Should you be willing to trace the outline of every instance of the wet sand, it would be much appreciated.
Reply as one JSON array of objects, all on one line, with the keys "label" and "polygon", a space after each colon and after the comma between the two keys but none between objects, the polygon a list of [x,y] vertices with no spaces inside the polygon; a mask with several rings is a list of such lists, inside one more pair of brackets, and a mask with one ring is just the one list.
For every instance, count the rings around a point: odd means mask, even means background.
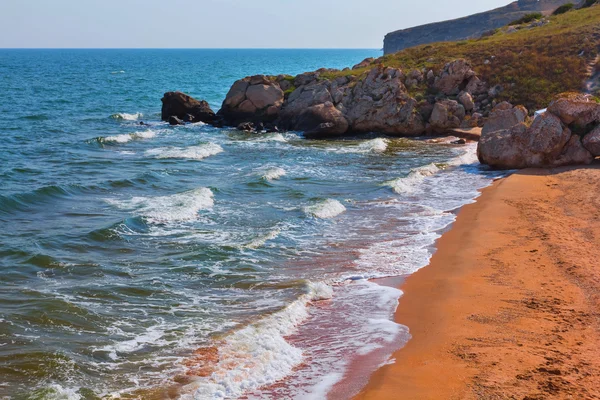
[{"label": "wet sand", "polygon": [[383,367],[372,375],[369,383],[355,399],[600,399],[600,165],[586,168],[553,170],[526,170],[499,181],[485,190],[477,202],[462,209],[455,224],[437,243],[437,250],[429,266],[412,275],[400,287],[404,292],[395,319],[410,328],[412,338],[406,346],[394,354],[395,363]]}]

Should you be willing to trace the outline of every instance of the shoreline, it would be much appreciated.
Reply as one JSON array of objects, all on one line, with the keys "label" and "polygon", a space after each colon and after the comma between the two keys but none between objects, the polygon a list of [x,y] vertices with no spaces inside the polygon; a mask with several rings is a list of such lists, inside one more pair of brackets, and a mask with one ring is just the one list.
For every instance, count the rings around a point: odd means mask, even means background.
[{"label": "shoreline", "polygon": [[355,399],[489,399],[512,398],[542,399],[551,398],[598,398],[600,394],[600,321],[597,311],[600,305],[600,267],[595,265],[600,251],[594,244],[600,240],[600,215],[594,193],[600,192],[600,166],[596,164],[587,168],[564,168],[550,172],[546,170],[525,170],[497,181],[483,190],[476,202],[462,207],[453,225],[436,243],[436,250],[429,265],[408,277],[400,289],[404,292],[395,315],[396,322],[409,327],[412,339],[390,358],[396,361],[377,370]]}]

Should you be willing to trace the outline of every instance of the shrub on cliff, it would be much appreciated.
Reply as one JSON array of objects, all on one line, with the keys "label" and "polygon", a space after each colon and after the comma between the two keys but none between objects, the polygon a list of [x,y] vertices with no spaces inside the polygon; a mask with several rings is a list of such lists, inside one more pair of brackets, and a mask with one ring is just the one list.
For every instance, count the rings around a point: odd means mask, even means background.
[{"label": "shrub on cliff", "polygon": [[552,15],[560,15],[572,10],[575,6],[573,3],[568,3],[559,7],[554,11]]},{"label": "shrub on cliff", "polygon": [[535,20],[537,20],[543,18],[543,14],[537,12],[535,13],[531,13],[527,14],[520,18],[508,24],[510,26],[515,25],[519,25],[529,23]]}]

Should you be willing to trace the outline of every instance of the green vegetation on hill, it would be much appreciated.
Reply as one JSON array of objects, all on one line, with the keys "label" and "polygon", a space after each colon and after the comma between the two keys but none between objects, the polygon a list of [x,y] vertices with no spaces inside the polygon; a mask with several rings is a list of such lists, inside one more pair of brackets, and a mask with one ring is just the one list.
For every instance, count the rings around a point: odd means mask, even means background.
[{"label": "green vegetation on hill", "polygon": [[509,25],[519,25],[529,23],[539,19],[543,18],[543,14],[541,13],[537,12],[535,13],[531,13],[527,14],[520,18],[508,24]]},{"label": "green vegetation on hill", "polygon": [[568,3],[556,9],[553,13],[553,15],[558,15],[563,14],[567,12],[572,10],[575,6],[573,3]]},{"label": "green vegetation on hill", "polygon": [[[550,17],[548,24],[530,29],[526,28],[510,33],[501,30],[494,34],[480,39],[455,42],[442,42],[414,47],[376,59],[373,63],[391,67],[400,68],[406,72],[416,69],[431,69],[437,72],[448,62],[460,58],[467,59],[479,76],[491,86],[502,85],[504,89],[500,95],[502,100],[507,100],[515,104],[522,104],[531,110],[546,107],[554,95],[563,92],[581,90],[583,82],[587,79],[588,65],[598,56],[600,39],[600,5]],[[337,75],[360,75],[373,67],[367,67],[358,70],[329,73],[324,77],[331,78]]]}]

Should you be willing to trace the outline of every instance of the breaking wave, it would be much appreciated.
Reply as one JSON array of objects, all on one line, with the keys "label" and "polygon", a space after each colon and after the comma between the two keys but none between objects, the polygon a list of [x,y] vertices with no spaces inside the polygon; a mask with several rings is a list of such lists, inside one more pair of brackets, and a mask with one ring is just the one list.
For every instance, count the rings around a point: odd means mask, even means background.
[{"label": "breaking wave", "polygon": [[188,221],[197,219],[200,210],[211,208],[214,204],[214,195],[210,189],[206,188],[200,188],[169,196],[149,197],[135,197],[129,200],[122,200],[106,199],[108,203],[121,209],[134,210],[140,215],[146,218],[149,223],[154,223],[177,222]]},{"label": "breaking wave", "polygon": [[117,120],[134,121],[139,119],[144,115],[141,113],[136,113],[132,114],[126,113],[117,113],[110,116],[113,119]]},{"label": "breaking wave", "polygon": [[200,160],[223,152],[223,148],[217,144],[211,143],[184,148],[168,147],[152,149],[145,152],[146,155],[154,157],[158,159],[185,159]]},{"label": "breaking wave", "polygon": [[304,208],[305,213],[321,219],[326,219],[333,218],[342,213],[346,211],[346,207],[338,201],[334,199],[328,199],[318,203]]}]

